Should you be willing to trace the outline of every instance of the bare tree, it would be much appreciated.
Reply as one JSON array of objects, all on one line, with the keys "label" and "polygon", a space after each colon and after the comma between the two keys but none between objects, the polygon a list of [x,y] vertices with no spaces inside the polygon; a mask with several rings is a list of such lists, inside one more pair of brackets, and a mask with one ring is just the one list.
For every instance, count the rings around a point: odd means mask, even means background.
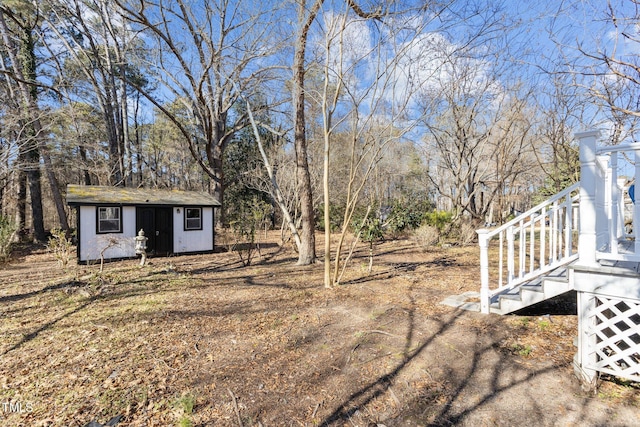
[{"label": "bare tree", "polygon": [[618,121],[622,118],[621,114],[627,117],[640,118],[638,95],[640,84],[640,56],[636,53],[640,44],[640,35],[637,18],[640,13],[640,2],[636,0],[629,0],[620,2],[594,3],[586,2],[585,8],[591,6],[593,11],[603,19],[605,27],[604,31],[608,31],[608,38],[590,40],[586,43],[577,43],[577,49],[587,60],[587,62],[578,62],[579,67],[573,68],[584,75],[592,78],[591,92],[614,112],[614,121],[616,120],[615,113],[619,113],[617,117]]},{"label": "bare tree", "polygon": [[[271,66],[261,66],[260,61],[267,59],[279,45],[270,29],[273,21],[271,9],[256,10],[242,2],[223,0],[196,3],[184,0],[173,0],[159,3],[143,1],[135,5],[122,1],[118,3],[127,19],[150,39],[153,58],[147,65],[161,89],[152,93],[141,87],[136,87],[142,94],[171,120],[180,132],[194,159],[213,182],[213,194],[223,204],[224,178],[222,165],[225,148],[235,133],[249,125],[248,115],[234,112],[241,92],[247,95],[255,92],[270,76]],[[168,102],[180,102],[183,109],[168,109]]]},{"label": "bare tree", "polygon": [[133,67],[134,61],[131,51],[140,48],[133,34],[125,24],[112,0],[99,0],[95,1],[75,0],[67,1],[47,0],[46,30],[51,36],[42,35],[52,60],[50,65],[56,72],[57,95],[66,97],[68,102],[80,100],[84,102],[88,101],[100,111],[108,143],[109,180],[111,184],[121,186],[131,183],[131,160],[129,134],[129,106],[127,80],[136,74]]},{"label": "bare tree", "polygon": [[440,108],[439,113],[426,120],[425,124],[428,129],[427,146],[431,148],[430,177],[439,194],[450,199],[455,211],[455,219],[466,213],[477,223],[484,222],[494,200],[498,201],[498,207],[502,208],[504,198],[510,192],[517,191],[517,179],[531,168],[533,158],[533,140],[530,135],[532,124],[527,115],[527,97],[507,90],[492,79],[484,81],[474,72],[458,70],[456,78],[448,79],[441,98],[435,101]]},{"label": "bare tree", "polygon": [[[325,261],[325,286],[330,287],[339,283],[350,255],[343,257],[347,234],[366,192],[370,192],[371,182],[390,147],[406,143],[406,136],[414,130],[419,121],[411,114],[416,99],[411,95],[416,88],[399,77],[407,70],[418,47],[417,43],[433,15],[424,16],[419,10],[385,11],[378,9],[374,14],[366,14],[349,4],[342,13],[325,17],[324,59],[324,86],[313,96],[321,106],[323,127],[324,157]],[[330,270],[331,240],[330,210],[334,201],[344,209],[334,256],[333,274]],[[371,214],[374,200],[369,200],[366,217]],[[381,19],[381,24],[374,26],[369,25],[371,19]],[[340,185],[330,185],[331,179],[341,179]],[[349,254],[357,242],[357,238],[352,241]],[[331,161],[335,156],[339,151],[339,160]],[[366,77],[362,77],[362,70],[367,70]]]},{"label": "bare tree", "polygon": [[425,141],[429,157],[430,177],[438,195],[449,200],[457,220],[463,215],[469,216],[476,224],[484,222],[495,200],[499,210],[511,193],[518,190],[519,181],[534,162],[531,132],[533,122],[530,118],[528,100],[532,93],[529,85],[523,83],[515,71],[516,58],[512,57],[510,49],[513,34],[518,32],[515,23],[504,20],[500,8],[489,5],[462,11],[458,16],[458,32],[432,34],[423,43],[423,53],[416,61],[416,72],[421,67],[431,73],[420,89],[420,102],[423,109],[423,123],[427,131]]},{"label": "bare tree", "polygon": [[609,132],[608,144],[616,144],[637,132],[637,126],[640,119],[640,88],[638,74],[640,70],[640,57],[637,52],[640,41],[640,35],[637,24],[637,18],[640,11],[640,3],[636,0],[613,0],[605,2],[588,0],[564,2],[555,12],[547,24],[550,38],[556,48],[551,54],[546,51],[547,61],[551,64],[545,68],[552,82],[562,80],[563,84],[575,87],[574,92],[588,100],[590,108],[582,108],[583,115],[577,125],[581,127],[594,127],[607,128]]},{"label": "bare tree", "polygon": [[[316,257],[315,250],[315,221],[311,180],[309,169],[305,111],[305,76],[307,69],[305,61],[306,57],[308,39],[311,26],[321,12],[325,0],[312,0],[310,7],[305,0],[298,0],[298,31],[296,37],[293,64],[293,87],[292,94],[294,110],[294,142],[296,154],[297,170],[302,221],[301,239],[302,245],[299,252],[298,265],[304,265],[313,263]],[[381,10],[365,11],[353,0],[346,0],[347,7],[362,19],[378,19],[382,16]]]},{"label": "bare tree", "polygon": [[541,197],[547,197],[557,193],[579,180],[580,166],[578,156],[578,147],[574,140],[574,132],[585,120],[586,110],[592,106],[584,90],[575,80],[576,76],[568,73],[554,73],[550,84],[545,84],[537,94],[539,107],[536,115],[539,119],[534,132],[540,142],[535,144],[534,151],[538,165],[544,175],[545,182],[541,189]]},{"label": "bare tree", "polygon": [[[40,160],[43,159],[46,173],[57,210],[60,225],[63,230],[69,229],[60,190],[47,149],[41,120],[42,113],[38,104],[38,89],[35,46],[36,30],[40,24],[39,10],[31,4],[20,1],[0,7],[0,30],[3,52],[9,60],[9,65],[2,61],[2,70],[15,84],[15,89],[9,84],[9,94],[21,113],[20,128],[14,131],[20,147],[19,160],[28,177],[34,232],[34,240],[45,242],[44,218],[42,204],[42,193],[40,179]],[[7,19],[11,20],[12,26],[7,23]],[[6,6],[14,6],[13,9]]]},{"label": "bare tree", "polygon": [[315,248],[315,218],[311,180],[309,169],[305,112],[305,82],[306,66],[305,61],[309,31],[320,10],[324,0],[312,0],[311,7],[307,8],[307,0],[298,0],[298,31],[296,37],[293,66],[292,98],[294,113],[294,141],[296,157],[296,174],[299,190],[301,216],[302,220],[301,229],[301,244],[298,255],[298,265],[307,265],[315,262],[316,255]]}]

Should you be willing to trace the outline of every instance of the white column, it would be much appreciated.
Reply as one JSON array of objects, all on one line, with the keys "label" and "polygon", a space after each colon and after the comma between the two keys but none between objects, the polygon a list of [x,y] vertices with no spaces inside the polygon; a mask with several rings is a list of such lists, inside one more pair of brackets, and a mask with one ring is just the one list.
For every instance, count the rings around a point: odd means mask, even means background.
[{"label": "white column", "polygon": [[480,274],[481,278],[480,301],[481,312],[487,314],[489,313],[489,260],[488,254],[489,240],[488,236],[489,230],[485,229],[481,229],[476,231],[478,235],[480,250]]},{"label": "white column", "polygon": [[593,294],[580,291],[577,294],[578,315],[577,360],[574,359],[574,371],[577,377],[581,380],[583,388],[587,390],[595,390],[597,379],[597,372],[593,368],[596,362],[595,341],[597,337],[593,333],[591,323],[595,321],[595,316],[591,316],[592,308],[595,303]]},{"label": "white column", "polygon": [[596,141],[600,134],[600,131],[590,131],[588,132],[578,133],[574,136],[579,139],[580,149],[579,154],[581,166],[581,172],[579,216],[579,239],[578,250],[579,256],[578,263],[581,265],[596,265],[596,193],[597,180],[596,149]]},{"label": "white column", "polygon": [[638,195],[640,196],[640,191],[637,190],[640,184],[640,151],[636,150],[634,158],[635,162],[635,168],[634,197],[635,199],[633,210],[633,234],[635,239],[634,248],[634,254],[640,254],[640,240],[639,236],[640,226],[640,199],[635,196]]}]

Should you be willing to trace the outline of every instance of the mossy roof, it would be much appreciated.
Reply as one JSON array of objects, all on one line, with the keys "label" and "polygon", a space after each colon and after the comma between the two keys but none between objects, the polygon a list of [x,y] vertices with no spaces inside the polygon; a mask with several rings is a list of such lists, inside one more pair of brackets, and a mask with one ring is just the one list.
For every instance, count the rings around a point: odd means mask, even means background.
[{"label": "mossy roof", "polygon": [[101,186],[67,185],[67,191],[66,196],[67,204],[71,206],[88,205],[104,205],[109,204],[124,205],[183,206],[220,206],[221,204],[211,195],[205,192],[159,189],[129,188]]}]

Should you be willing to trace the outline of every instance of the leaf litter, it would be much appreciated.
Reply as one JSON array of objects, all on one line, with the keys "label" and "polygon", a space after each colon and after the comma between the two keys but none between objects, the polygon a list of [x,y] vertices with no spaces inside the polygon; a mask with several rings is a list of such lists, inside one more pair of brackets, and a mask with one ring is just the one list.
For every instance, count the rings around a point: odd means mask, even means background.
[{"label": "leaf litter", "polygon": [[1,425],[78,426],[118,419],[118,426],[233,426],[400,425],[509,425],[535,416],[540,425],[621,425],[640,414],[640,390],[636,384],[605,378],[596,395],[585,394],[573,374],[572,362],[577,325],[570,299],[531,313],[504,317],[459,311],[439,303],[449,295],[478,290],[478,253],[477,246],[438,248],[423,252],[407,239],[379,242],[372,272],[366,273],[368,251],[357,253],[340,286],[332,290],[324,289],[321,264],[297,268],[293,251],[278,247],[275,232],[252,266],[242,267],[236,254],[226,252],[152,259],[141,269],[135,259],[108,263],[100,275],[97,265],[72,265],[62,271],[52,256],[42,251],[25,254],[0,269],[0,421]]}]

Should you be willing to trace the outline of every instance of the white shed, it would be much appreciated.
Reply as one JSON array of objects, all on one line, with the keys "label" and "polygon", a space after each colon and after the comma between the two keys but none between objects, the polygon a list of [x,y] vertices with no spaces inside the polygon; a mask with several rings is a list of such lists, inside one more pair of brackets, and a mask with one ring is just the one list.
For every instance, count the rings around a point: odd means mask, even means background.
[{"label": "white shed", "polygon": [[77,210],[77,254],[79,262],[86,262],[100,259],[103,250],[105,259],[114,259],[135,257],[135,238],[139,230],[143,229],[147,238],[147,253],[151,256],[165,256],[175,254],[214,252],[214,208],[219,207],[220,203],[208,193],[200,192],[95,186],[67,185],[67,204]]}]

